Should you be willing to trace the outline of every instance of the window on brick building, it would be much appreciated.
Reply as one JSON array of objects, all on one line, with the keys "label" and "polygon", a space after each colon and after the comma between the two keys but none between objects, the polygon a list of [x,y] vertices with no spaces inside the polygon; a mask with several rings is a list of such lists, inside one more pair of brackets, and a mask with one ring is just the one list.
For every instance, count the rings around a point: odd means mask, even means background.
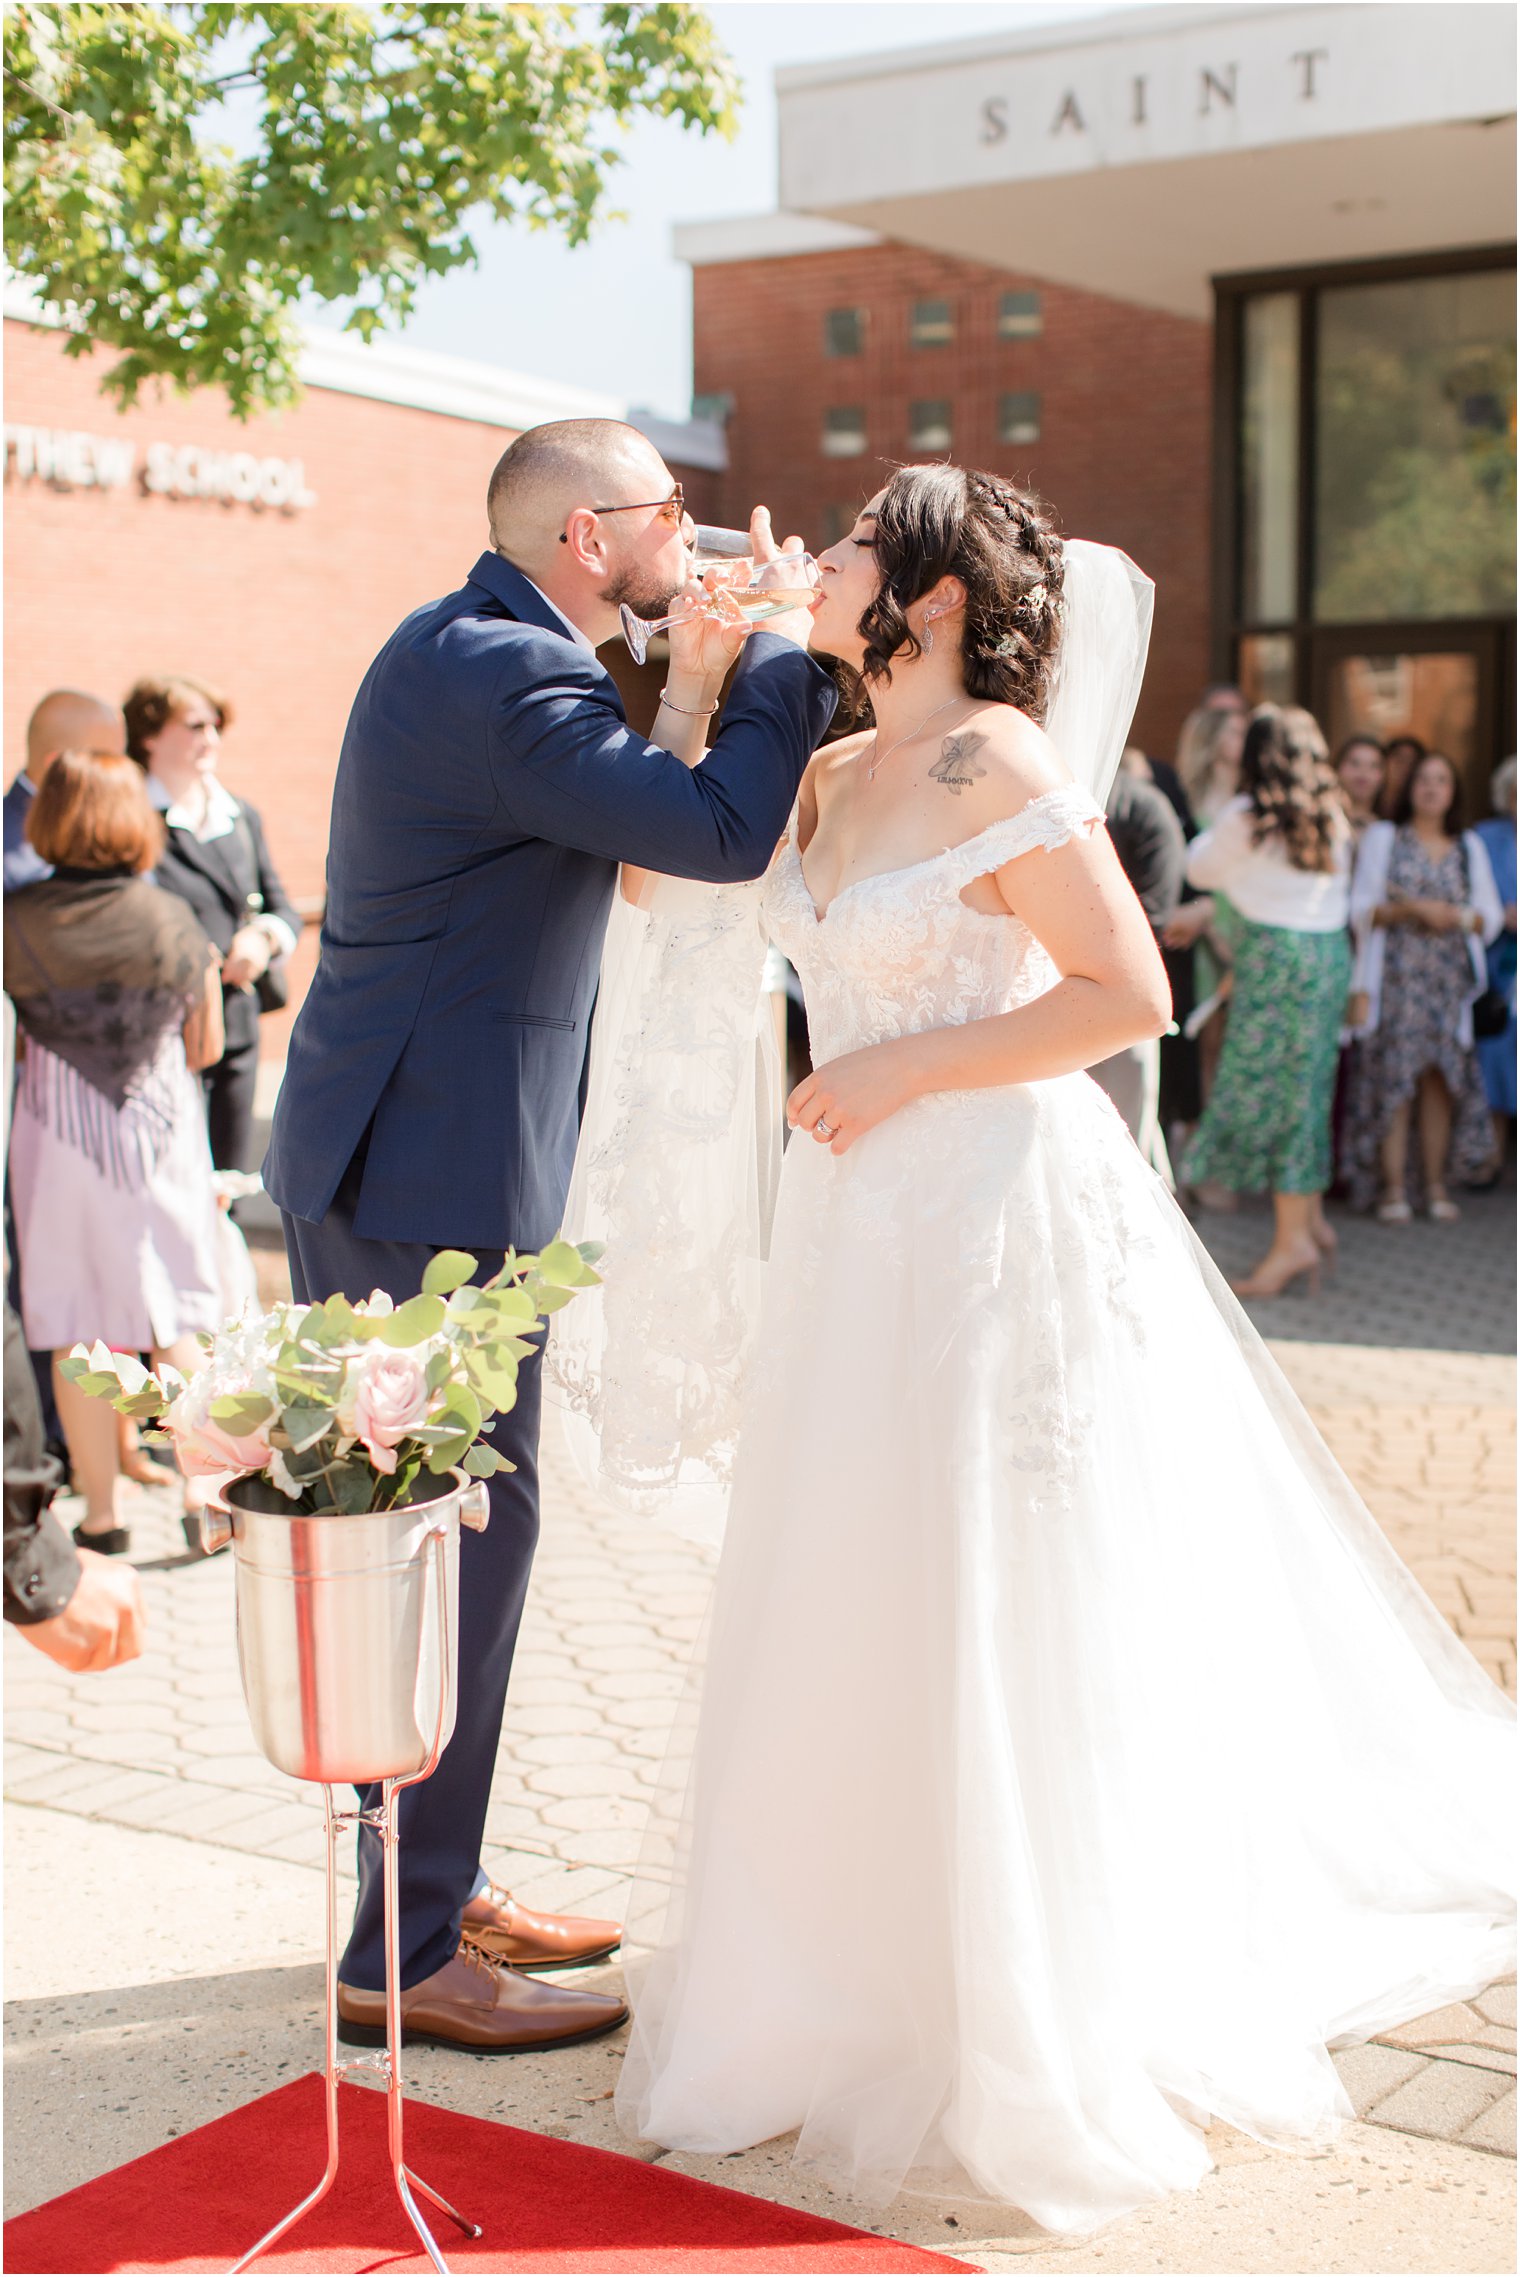
[{"label": "window on brick building", "polygon": [[858,356],[863,350],[867,311],[856,306],[827,310],[824,320],[824,354],[829,358]]},{"label": "window on brick building", "polygon": [[951,301],[944,299],[925,299],[914,302],[911,315],[910,340],[914,347],[944,346],[952,343],[955,335],[954,315]]},{"label": "window on brick building", "polygon": [[1041,432],[1042,398],[1038,392],[1011,392],[1000,396],[998,434],[1003,444],[1026,444],[1038,442]]},{"label": "window on brick building", "polygon": [[825,409],[820,448],[826,457],[849,457],[862,455],[867,449],[866,416],[863,406],[836,406]]},{"label": "window on brick building", "polygon": [[1007,291],[1000,296],[998,315],[998,336],[1004,339],[1040,336],[1043,330],[1042,296],[1037,290]]},{"label": "window on brick building", "polygon": [[915,451],[928,452],[949,451],[952,441],[952,406],[949,399],[922,399],[911,402],[909,413],[909,443]]}]

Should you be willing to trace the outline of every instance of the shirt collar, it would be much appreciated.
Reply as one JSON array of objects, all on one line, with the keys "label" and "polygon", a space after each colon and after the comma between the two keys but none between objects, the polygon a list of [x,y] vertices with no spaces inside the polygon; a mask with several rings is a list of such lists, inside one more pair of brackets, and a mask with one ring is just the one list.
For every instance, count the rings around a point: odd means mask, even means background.
[{"label": "shirt collar", "polygon": [[212,780],[209,785],[204,821],[198,826],[185,808],[171,801],[167,788],[150,772],[146,777],[146,787],[151,803],[161,812],[168,827],[183,829],[203,843],[230,834],[241,812],[239,804],[218,781]]},{"label": "shirt collar", "polygon": [[544,603],[560,620],[569,636],[584,649],[594,655],[596,646],[585,633],[573,623],[532,578],[524,578]]}]

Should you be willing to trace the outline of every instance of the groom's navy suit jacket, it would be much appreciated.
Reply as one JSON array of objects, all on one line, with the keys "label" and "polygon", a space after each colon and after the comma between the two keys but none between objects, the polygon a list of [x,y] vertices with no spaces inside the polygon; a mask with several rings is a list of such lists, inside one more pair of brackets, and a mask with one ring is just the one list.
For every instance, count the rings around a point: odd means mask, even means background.
[{"label": "groom's navy suit jacket", "polygon": [[745,644],[711,754],[696,771],[629,730],[614,681],[523,575],[488,551],[460,590],[405,619],[370,668],[353,705],[335,783],[320,961],[293,1035],[263,1179],[272,1199],[291,1216],[319,1223],[368,1133],[353,1232],[359,1237],[489,1249],[541,1247],[559,1227],[577,1135],[581,1082],[605,928],[619,862],[716,882],[757,877],[771,858],[807,761],[831,720],[836,690],[818,665],[780,637],[758,632]]}]

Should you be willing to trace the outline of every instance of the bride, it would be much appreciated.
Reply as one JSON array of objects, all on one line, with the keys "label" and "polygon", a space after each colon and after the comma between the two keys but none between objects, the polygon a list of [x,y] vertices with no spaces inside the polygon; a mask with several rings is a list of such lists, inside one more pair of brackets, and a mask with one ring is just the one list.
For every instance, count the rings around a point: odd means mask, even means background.
[{"label": "bride", "polygon": [[[709,1632],[651,1828],[629,1933],[633,2031],[616,2104],[629,2133],[673,2148],[720,2154],[795,2130],[797,2163],[877,2202],[906,2187],[1015,2204],[1052,2231],[1085,2231],[1203,2176],[1212,2117],[1273,2143],[1319,2143],[1351,2112],[1327,2050],[1476,1991],[1512,1965],[1511,1872],[1494,1811],[1510,1764],[1510,1711],[1393,1554],[1086,1066],[1161,1028],[1169,1013],[1158,953],[1101,824],[1144,663],[1151,587],[1120,554],[1058,539],[1035,502],[998,478],[933,465],[900,470],[821,563],[814,643],[862,676],[876,728],[818,752],[768,877],[750,889],[657,882],[609,940],[585,1128],[566,1228],[607,1239],[605,1302],[561,1315],[548,1364],[582,1458],[605,1492],[711,1539],[727,1513]],[[767,934],[798,967],[815,1068],[786,1104],[794,1134],[774,1196],[758,989]]]}]

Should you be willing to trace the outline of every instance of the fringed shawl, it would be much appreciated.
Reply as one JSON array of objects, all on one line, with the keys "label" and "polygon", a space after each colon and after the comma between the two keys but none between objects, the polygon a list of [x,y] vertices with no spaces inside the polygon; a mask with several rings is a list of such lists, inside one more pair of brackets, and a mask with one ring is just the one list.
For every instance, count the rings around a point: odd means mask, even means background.
[{"label": "fringed shawl", "polygon": [[[45,1047],[116,1110],[150,1089],[167,1033],[180,1027],[202,991],[212,947],[188,906],[143,877],[122,873],[64,869],[4,899],[5,990],[15,1005],[20,1034]],[[75,1110],[87,1110],[87,1100],[76,1097]]]}]

